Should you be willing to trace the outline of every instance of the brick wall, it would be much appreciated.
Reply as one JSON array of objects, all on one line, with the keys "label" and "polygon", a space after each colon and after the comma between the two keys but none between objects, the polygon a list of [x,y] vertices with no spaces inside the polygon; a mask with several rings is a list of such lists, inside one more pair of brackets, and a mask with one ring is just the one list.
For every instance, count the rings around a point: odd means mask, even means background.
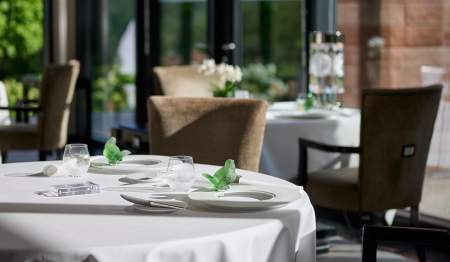
[{"label": "brick wall", "polygon": [[[420,66],[425,65],[431,65],[447,67],[450,61],[450,18],[445,14],[450,14],[450,1],[445,0],[338,0],[338,30],[342,31],[346,38],[345,53],[346,57],[345,66],[345,77],[346,93],[343,98],[344,105],[357,106],[359,102],[361,88],[385,87],[396,88],[421,85],[421,77]],[[375,37],[381,37],[384,41],[384,46],[379,48],[368,48],[368,42]]]}]

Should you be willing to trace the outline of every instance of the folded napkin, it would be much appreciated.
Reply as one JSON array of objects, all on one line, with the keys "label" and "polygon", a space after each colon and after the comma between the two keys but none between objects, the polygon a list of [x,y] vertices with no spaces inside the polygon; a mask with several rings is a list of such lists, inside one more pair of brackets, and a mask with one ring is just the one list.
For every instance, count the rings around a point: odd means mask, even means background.
[{"label": "folded napkin", "polygon": [[60,176],[64,175],[63,168],[61,165],[53,164],[49,164],[51,165],[46,165],[42,170],[42,174],[49,177],[52,176]]}]

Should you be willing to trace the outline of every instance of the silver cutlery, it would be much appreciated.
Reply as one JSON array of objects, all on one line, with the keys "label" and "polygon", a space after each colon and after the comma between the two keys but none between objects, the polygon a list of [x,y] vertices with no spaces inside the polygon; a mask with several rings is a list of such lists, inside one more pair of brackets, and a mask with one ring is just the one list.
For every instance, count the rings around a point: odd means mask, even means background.
[{"label": "silver cutlery", "polygon": [[[147,200],[127,195],[121,194],[120,195],[121,197],[126,200],[135,204],[137,204],[152,207],[159,207],[177,209],[184,209],[185,207],[164,203],[159,202],[151,200]],[[186,203],[179,201],[184,204]]]}]

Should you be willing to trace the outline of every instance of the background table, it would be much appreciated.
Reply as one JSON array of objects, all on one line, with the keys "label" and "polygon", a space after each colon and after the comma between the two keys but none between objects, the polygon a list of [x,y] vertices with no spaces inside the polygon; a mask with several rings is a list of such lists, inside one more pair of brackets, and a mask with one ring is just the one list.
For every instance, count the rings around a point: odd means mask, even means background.
[{"label": "background table", "polygon": [[[0,165],[0,261],[22,261],[26,258],[47,258],[53,261],[81,261],[89,256],[96,261],[168,261],[172,262],[195,261],[311,261],[315,261],[315,218],[314,211],[306,193],[302,192],[302,198],[282,208],[268,211],[241,213],[220,213],[202,210],[184,210],[174,214],[154,215],[131,212],[130,203],[120,198],[120,192],[104,191],[99,194],[66,197],[60,198],[39,196],[34,192],[48,189],[50,185],[78,181],[80,179],[64,177],[18,177],[14,174],[39,172],[48,162],[30,162]],[[120,186],[119,175],[103,175],[89,174],[82,180],[89,180],[99,184],[103,187]],[[238,171],[243,177],[269,183],[281,184],[286,182],[276,178],[246,171]],[[215,171],[218,167],[206,165],[196,165],[197,173]],[[147,197],[146,193],[133,193],[132,195]]]},{"label": "background table", "polygon": [[[280,103],[286,111],[274,110],[270,108],[267,114],[267,120],[264,140],[260,165],[260,172],[284,179],[288,179],[297,176],[299,154],[298,149],[298,138],[302,138],[329,144],[333,145],[350,146],[359,146],[360,112],[356,109],[346,109],[346,115],[342,114],[334,113],[330,117],[319,119],[301,119],[277,118],[278,114],[295,110],[296,104],[287,102],[289,103]],[[321,152],[314,150],[308,150],[308,170],[312,171],[330,166],[339,155]],[[358,155],[352,155],[351,160],[351,165],[357,165],[358,161]]]}]

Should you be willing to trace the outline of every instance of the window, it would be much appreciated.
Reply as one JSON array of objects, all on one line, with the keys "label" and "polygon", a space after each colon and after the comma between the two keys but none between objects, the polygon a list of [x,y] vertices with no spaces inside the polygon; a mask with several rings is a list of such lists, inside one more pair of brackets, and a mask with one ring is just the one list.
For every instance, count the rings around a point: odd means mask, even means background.
[{"label": "window", "polygon": [[44,12],[42,0],[36,0],[32,1],[0,1],[0,80],[4,82],[8,99],[8,105],[14,105],[17,100],[26,98],[31,99],[38,99],[39,93],[38,89],[40,77],[42,73],[42,65],[44,33],[43,30],[44,21],[43,14]]},{"label": "window", "polygon": [[166,66],[188,64],[200,64],[207,56],[207,41],[206,37],[207,23],[206,0],[195,0],[185,1],[163,0],[161,3],[161,51],[160,64]]},{"label": "window", "polygon": [[93,78],[92,83],[92,111],[91,115],[92,127],[92,137],[94,140],[101,141],[108,139],[112,128],[118,125],[130,125],[134,124],[134,114],[136,101],[135,78],[135,8],[131,1],[114,0],[102,1],[96,1],[93,23],[93,28],[97,28],[97,30],[91,30],[92,48],[92,73]]},{"label": "window", "polygon": [[302,61],[304,33],[302,29],[303,17],[304,16],[303,1],[294,0],[274,1],[261,0],[257,1],[253,0],[241,0],[242,27],[243,66],[244,74],[244,79],[242,87],[261,97],[271,100],[280,100],[292,98],[296,96],[299,90],[299,82],[300,72],[305,69]]}]

